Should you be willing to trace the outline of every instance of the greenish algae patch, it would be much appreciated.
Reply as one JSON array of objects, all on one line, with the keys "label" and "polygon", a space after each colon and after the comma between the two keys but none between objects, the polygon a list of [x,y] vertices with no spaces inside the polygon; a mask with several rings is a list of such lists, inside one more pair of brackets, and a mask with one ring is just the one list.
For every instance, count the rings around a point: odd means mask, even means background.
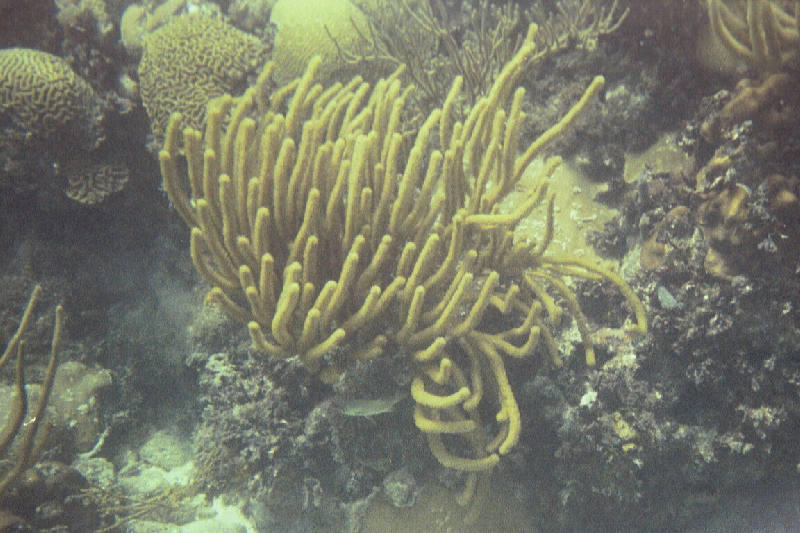
[{"label": "greenish algae patch", "polygon": [[[568,162],[563,162],[550,179],[549,191],[555,194],[554,207],[554,239],[548,249],[547,255],[558,256],[566,255],[585,258],[596,263],[605,263],[587,242],[587,237],[594,232],[602,229],[605,223],[618,214],[617,210],[595,201],[596,196],[606,191],[607,187],[605,183],[593,182]],[[517,228],[517,237],[539,241],[545,231],[546,203],[542,201]],[[544,160],[536,159],[527,169],[520,180],[516,191],[510,193],[501,206],[501,210],[508,211],[516,205],[523,193],[533,188],[544,164]]]},{"label": "greenish algae patch", "polygon": [[522,500],[514,497],[514,488],[500,475],[496,475],[491,480],[492,488],[482,506],[482,510],[476,521],[470,524],[465,522],[465,508],[457,504],[457,493],[435,483],[429,483],[420,492],[414,505],[409,507],[393,507],[383,494],[379,494],[369,503],[360,533],[479,533],[492,532],[515,533],[536,533],[533,517]]},{"label": "greenish algae patch", "polygon": [[644,151],[635,153],[629,153],[625,156],[624,179],[626,183],[634,183],[647,168],[653,173],[671,173],[679,169],[688,170],[693,166],[693,161],[678,144],[676,132],[668,132],[662,134],[656,142]]}]

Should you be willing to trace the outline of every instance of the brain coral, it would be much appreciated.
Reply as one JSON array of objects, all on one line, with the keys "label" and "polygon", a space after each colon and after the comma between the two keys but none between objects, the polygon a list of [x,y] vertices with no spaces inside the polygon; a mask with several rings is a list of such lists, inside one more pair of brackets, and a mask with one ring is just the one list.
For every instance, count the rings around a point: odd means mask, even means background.
[{"label": "brain coral", "polygon": [[177,111],[184,115],[185,126],[202,129],[206,103],[213,98],[226,94],[236,94],[244,87],[247,75],[260,67],[266,57],[266,48],[260,40],[237,29],[220,20],[201,15],[189,15],[176,18],[152,33],[144,40],[144,51],[139,67],[140,87],[142,99],[151,121],[151,128],[160,144],[170,115]]},{"label": "brain coral", "polygon": [[75,73],[63,59],[41,51],[21,48],[0,50],[0,126],[7,141],[23,143],[27,149],[38,143],[45,143],[54,149],[60,145],[63,149],[76,148],[90,150],[96,147],[102,139],[100,124],[102,117],[102,107],[99,99],[89,84]]},{"label": "brain coral", "polygon": [[129,170],[126,166],[118,164],[82,164],[72,166],[67,173],[67,185],[64,191],[67,197],[85,205],[94,205],[103,201],[111,195],[122,190],[125,186],[129,177]]},{"label": "brain coral", "polygon": [[0,182],[18,191],[50,189],[63,192],[72,199],[85,204],[95,204],[123,188],[127,180],[127,169],[102,162],[94,167],[88,168],[85,164],[103,140],[101,124],[105,109],[103,102],[85,80],[73,72],[68,63],[57,56],[31,49],[13,48],[0,51]]},{"label": "brain coral", "polygon": [[335,70],[345,66],[337,47],[346,53],[357,55],[367,44],[361,36],[369,36],[369,24],[366,15],[348,0],[278,0],[271,11],[271,22],[277,26],[277,32],[273,54],[275,64],[274,79],[280,84],[284,84],[302,75],[310,59],[316,55],[322,55],[323,61],[317,75],[326,80]]}]

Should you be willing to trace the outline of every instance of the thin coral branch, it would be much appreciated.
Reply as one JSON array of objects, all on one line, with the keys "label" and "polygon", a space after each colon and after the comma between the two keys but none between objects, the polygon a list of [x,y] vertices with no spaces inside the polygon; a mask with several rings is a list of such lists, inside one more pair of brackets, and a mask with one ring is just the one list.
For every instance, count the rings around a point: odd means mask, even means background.
[{"label": "thin coral branch", "polygon": [[[41,293],[41,287],[37,286],[32,293],[17,329],[8,344],[0,360],[0,370],[7,363],[12,353],[16,353],[15,399],[0,436],[0,458],[10,458],[13,466],[0,479],[0,502],[11,486],[19,477],[35,460],[34,445],[42,418],[52,389],[56,368],[63,321],[63,307],[57,306],[55,316],[55,325],[51,345],[51,351],[44,380],[41,385],[41,391],[38,401],[30,412],[24,378],[24,359],[22,353],[21,340],[27,329],[31,315]],[[11,447],[15,442],[17,447],[12,458],[8,457]]]}]

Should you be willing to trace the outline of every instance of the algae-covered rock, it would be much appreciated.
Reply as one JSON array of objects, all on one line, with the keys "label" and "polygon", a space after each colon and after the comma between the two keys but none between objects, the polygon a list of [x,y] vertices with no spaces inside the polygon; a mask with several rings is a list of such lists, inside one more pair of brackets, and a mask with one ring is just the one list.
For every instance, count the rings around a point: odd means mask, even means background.
[{"label": "algae-covered rock", "polygon": [[139,451],[140,458],[144,461],[161,468],[165,470],[169,470],[183,465],[189,461],[191,457],[190,454],[191,444],[182,440],[176,435],[163,431],[156,431]]},{"label": "algae-covered rock", "polygon": [[[96,395],[112,384],[111,374],[108,370],[92,368],[78,362],[72,361],[58,365],[44,423],[48,429],[45,435],[40,437],[43,441],[36,444],[44,450],[58,444],[78,453],[84,453],[93,449],[100,439],[103,429],[99,414],[99,402]],[[0,424],[4,423],[6,413],[10,411],[10,404],[14,396],[13,386],[0,385]],[[35,405],[41,393],[41,384],[31,384],[26,386],[29,404]],[[11,449],[12,456],[16,450]]]},{"label": "algae-covered rock", "polygon": [[71,361],[60,365],[56,373],[50,405],[64,425],[68,428],[72,436],[76,452],[83,453],[92,450],[100,438],[103,429],[99,416],[99,406],[97,398],[98,393],[112,384],[111,374],[108,370],[91,368],[79,362]]}]

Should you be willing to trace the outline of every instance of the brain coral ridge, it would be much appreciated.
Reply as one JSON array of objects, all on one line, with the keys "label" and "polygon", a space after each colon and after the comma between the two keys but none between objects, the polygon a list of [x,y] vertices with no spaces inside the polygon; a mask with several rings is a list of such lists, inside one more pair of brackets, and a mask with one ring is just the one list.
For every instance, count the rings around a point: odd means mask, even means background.
[{"label": "brain coral ridge", "polygon": [[206,104],[214,98],[227,94],[235,94],[244,88],[247,76],[258,69],[265,59],[266,48],[259,39],[243,32],[218,19],[201,15],[189,15],[175,18],[148,36],[144,43],[144,52],[139,66],[140,88],[143,102],[151,121],[151,127],[158,140],[162,140],[170,115],[174,112],[180,112],[184,117],[184,125],[195,128],[202,128]]},{"label": "brain coral ridge", "polygon": [[96,147],[102,139],[100,124],[102,113],[101,102],[90,85],[73,71],[67,62],[58,57],[38,50],[19,48],[0,50],[0,124],[7,122],[12,132],[25,139],[25,144],[41,141],[68,141],[67,146],[90,150]]},{"label": "brain coral ridge", "polygon": [[85,204],[95,204],[123,188],[127,180],[128,169],[101,161],[93,168],[86,168],[85,161],[90,159],[103,140],[102,123],[105,112],[105,103],[86,81],[75,73],[67,62],[59,57],[37,50],[21,48],[0,50],[0,175],[3,185],[19,191],[52,187],[63,192],[72,199]]}]

